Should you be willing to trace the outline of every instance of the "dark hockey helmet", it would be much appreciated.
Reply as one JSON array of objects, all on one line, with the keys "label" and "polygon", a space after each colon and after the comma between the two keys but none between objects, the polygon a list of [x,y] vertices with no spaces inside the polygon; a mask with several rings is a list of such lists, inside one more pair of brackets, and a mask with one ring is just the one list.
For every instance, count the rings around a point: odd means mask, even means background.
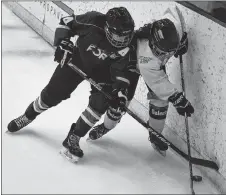
[{"label": "dark hockey helmet", "polygon": [[168,19],[163,19],[153,22],[150,28],[150,37],[148,38],[149,40],[149,45],[154,55],[159,58],[168,58],[174,55],[177,50],[179,46],[180,40],[179,35],[175,26],[173,22]]},{"label": "dark hockey helmet", "polygon": [[132,39],[134,34],[134,28],[135,26],[134,21],[132,17],[126,8],[122,7],[117,7],[110,9],[106,14],[106,21],[105,30],[106,36],[109,42],[115,47],[120,48],[128,46]]}]

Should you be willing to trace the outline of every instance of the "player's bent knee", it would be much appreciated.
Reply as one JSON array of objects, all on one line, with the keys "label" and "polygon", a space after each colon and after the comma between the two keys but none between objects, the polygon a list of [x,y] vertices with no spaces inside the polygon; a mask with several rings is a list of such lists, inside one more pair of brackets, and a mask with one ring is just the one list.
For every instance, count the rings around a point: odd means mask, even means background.
[{"label": "player's bent knee", "polygon": [[165,123],[165,121],[167,114],[168,109],[168,105],[166,106],[158,106],[151,104],[150,103],[149,112],[149,125],[160,133],[163,131]]},{"label": "player's bent knee", "polygon": [[150,104],[149,109],[149,116],[155,119],[160,120],[165,119],[167,115],[168,107],[168,105],[163,107],[152,105],[154,104]]},{"label": "player's bent knee", "polygon": [[108,107],[108,102],[106,98],[102,93],[98,92],[99,93],[95,93],[91,94],[89,102],[89,107],[91,108],[102,115],[103,114],[105,113]]},{"label": "player's bent knee", "polygon": [[43,90],[42,91],[40,96],[44,104],[46,104],[49,108],[57,105],[63,101],[61,100],[65,100],[71,97],[69,96],[71,95],[67,96],[69,95],[65,96],[59,95],[49,92],[47,92],[49,91],[45,89]]}]

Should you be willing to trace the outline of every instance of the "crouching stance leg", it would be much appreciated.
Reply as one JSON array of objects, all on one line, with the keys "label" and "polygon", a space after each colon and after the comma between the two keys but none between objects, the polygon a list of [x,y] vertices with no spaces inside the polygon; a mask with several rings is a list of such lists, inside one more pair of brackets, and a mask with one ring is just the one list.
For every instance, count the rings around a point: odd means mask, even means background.
[{"label": "crouching stance leg", "polygon": [[15,132],[21,130],[21,129],[29,124],[39,115],[50,108],[56,106],[64,100],[70,98],[70,95],[83,80],[83,78],[82,78],[69,67],[67,66],[62,67],[58,65],[53,74],[49,82],[44,88],[36,99],[30,103],[23,114],[16,118],[11,121],[8,125],[8,131],[11,132]]},{"label": "crouching stance leg", "polygon": [[[151,127],[159,133],[162,133],[163,130],[165,125],[165,120],[167,115],[168,107],[168,101],[165,101],[157,99],[151,99],[149,105],[149,119],[148,123],[150,127]],[[161,155],[165,156],[166,154],[166,150],[168,149],[168,145],[161,140],[155,135],[153,133],[149,132],[149,140],[151,143],[154,149],[158,151]]]},{"label": "crouching stance leg", "polygon": [[89,98],[89,103],[87,107],[82,113],[78,119],[77,122],[72,124],[69,132],[66,138],[62,143],[64,147],[60,154],[62,154],[67,157],[70,161],[74,162],[78,161],[79,158],[83,157],[84,154],[79,144],[81,138],[85,136],[92,127],[99,121],[101,117],[106,111],[108,107],[108,103],[107,100],[103,94],[96,90],[96,89],[92,88],[91,94]]},{"label": "crouching stance leg", "polygon": [[101,138],[102,136],[106,134],[116,126],[120,121],[122,117],[125,112],[119,107],[120,108],[114,108],[111,106],[110,105],[106,113],[104,118],[104,122],[103,123],[99,125],[94,127],[90,132],[89,135],[89,139],[94,140]]}]

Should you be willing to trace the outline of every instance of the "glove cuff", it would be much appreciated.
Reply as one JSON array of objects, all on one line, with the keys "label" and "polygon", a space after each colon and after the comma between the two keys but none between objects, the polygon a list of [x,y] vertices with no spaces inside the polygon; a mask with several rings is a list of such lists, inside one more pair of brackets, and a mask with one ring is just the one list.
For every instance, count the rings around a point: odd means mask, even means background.
[{"label": "glove cuff", "polygon": [[117,80],[112,86],[112,88],[118,90],[119,91],[121,89],[128,88],[128,87],[130,83],[129,82],[125,82],[121,80]]},{"label": "glove cuff", "polygon": [[174,105],[175,106],[176,106],[181,103],[184,99],[184,97],[183,92],[177,92],[175,93],[167,99]]},{"label": "glove cuff", "polygon": [[121,91],[121,89],[118,93],[118,97],[120,98],[124,98],[127,102],[128,101],[127,94],[127,90],[125,91]]}]

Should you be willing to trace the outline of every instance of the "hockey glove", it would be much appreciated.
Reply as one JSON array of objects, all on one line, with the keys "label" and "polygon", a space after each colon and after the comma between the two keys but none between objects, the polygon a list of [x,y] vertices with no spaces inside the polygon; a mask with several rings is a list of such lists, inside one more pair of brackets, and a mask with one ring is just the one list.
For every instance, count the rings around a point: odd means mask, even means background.
[{"label": "hockey glove", "polygon": [[113,89],[112,94],[112,99],[110,103],[110,106],[115,109],[119,109],[123,112],[127,111],[125,109],[126,104],[128,99],[127,98],[128,91],[127,88],[122,88],[120,89]]},{"label": "hockey glove", "polygon": [[57,47],[55,52],[55,56],[54,61],[58,61],[56,62],[60,63],[61,67],[62,67],[69,62],[69,61],[72,57],[73,51],[73,46],[74,48],[73,42],[68,39],[63,39]]},{"label": "hockey glove", "polygon": [[185,116],[185,112],[188,117],[189,117],[194,113],[194,109],[190,102],[186,99],[182,92],[178,93],[178,92],[169,97],[169,101],[172,102],[177,111],[180,115]]},{"label": "hockey glove", "polygon": [[178,49],[174,55],[174,57],[178,58],[179,55],[185,55],[183,54],[187,53],[188,47],[188,41],[187,34],[188,33],[184,32],[181,39],[180,44]]}]

